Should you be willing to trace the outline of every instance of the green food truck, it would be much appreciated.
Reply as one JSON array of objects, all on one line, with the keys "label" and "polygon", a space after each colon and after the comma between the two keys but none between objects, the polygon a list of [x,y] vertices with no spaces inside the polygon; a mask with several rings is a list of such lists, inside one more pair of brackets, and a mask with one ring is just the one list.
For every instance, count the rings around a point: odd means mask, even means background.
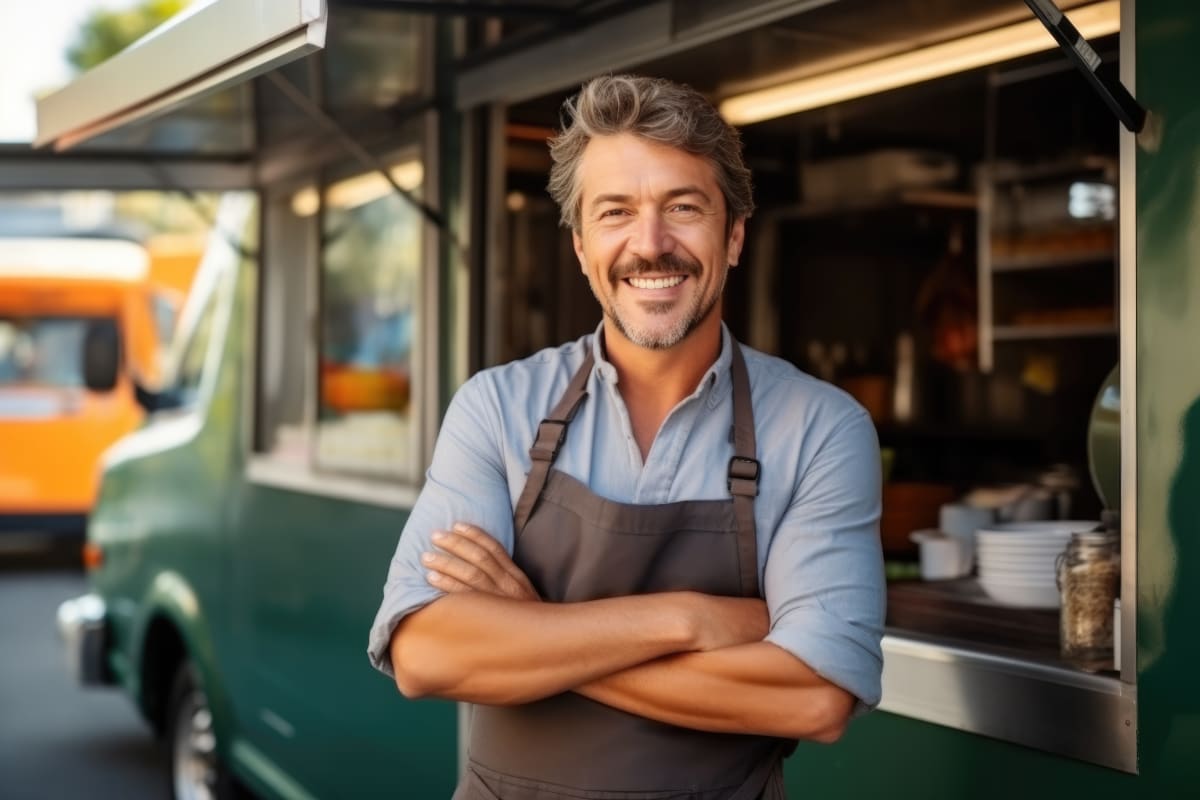
[{"label": "green food truck", "polygon": [[[1192,559],[1200,523],[1199,259],[1200,91],[1191,81],[1200,40],[1200,9],[1185,0],[1075,0],[1059,4],[1091,46],[1073,43],[1085,77],[1021,0],[729,0],[401,2],[397,0],[208,0],[39,103],[39,150],[0,152],[0,188],[131,187],[225,192],[162,386],[141,388],[148,421],[109,451],[88,535],[91,593],[60,608],[59,623],[84,682],[121,687],[167,744],[175,797],[225,797],[242,787],[264,797],[450,797],[461,767],[469,709],[444,701],[408,701],[368,666],[364,648],[391,554],[421,484],[448,398],[471,373],[591,331],[599,317],[544,187],[560,105],[586,78],[624,70],[689,82],[742,129],[757,188],[744,262],[727,287],[726,321],[739,339],[843,386],[872,414],[886,458],[882,539],[890,573],[882,703],[831,746],[803,742],[784,767],[791,797],[1185,797],[1200,794],[1200,719],[1193,669],[1200,647],[1184,623],[1199,613],[1200,562]],[[949,526],[940,513],[963,503],[1005,518],[1110,521],[1120,570],[1103,658],[1084,665],[1064,654],[1058,573],[1043,571],[1035,582],[991,580],[984,537],[971,565],[940,576],[914,550],[913,533]],[[1111,94],[1117,77],[1149,113],[1134,135],[1112,115],[1132,107]]]}]

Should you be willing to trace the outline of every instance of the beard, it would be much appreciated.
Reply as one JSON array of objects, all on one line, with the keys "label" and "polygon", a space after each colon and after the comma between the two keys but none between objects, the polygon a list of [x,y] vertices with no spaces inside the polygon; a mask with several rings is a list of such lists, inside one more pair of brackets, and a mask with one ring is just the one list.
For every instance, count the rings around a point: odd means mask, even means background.
[{"label": "beard", "polygon": [[[682,274],[698,282],[703,271],[699,262],[673,254],[665,254],[653,262],[636,258],[615,264],[610,268],[607,276],[611,287],[610,302],[605,302],[593,285],[593,291],[606,316],[625,338],[639,347],[656,350],[669,349],[682,341],[712,314],[722,294],[727,271],[723,271],[716,291],[706,296],[702,287],[692,295],[677,302],[641,302],[637,304],[643,313],[651,317],[667,317],[675,312],[676,317],[663,327],[637,322],[617,298],[618,285],[627,278],[656,273]],[[681,303],[686,305],[681,314],[678,310]]]}]

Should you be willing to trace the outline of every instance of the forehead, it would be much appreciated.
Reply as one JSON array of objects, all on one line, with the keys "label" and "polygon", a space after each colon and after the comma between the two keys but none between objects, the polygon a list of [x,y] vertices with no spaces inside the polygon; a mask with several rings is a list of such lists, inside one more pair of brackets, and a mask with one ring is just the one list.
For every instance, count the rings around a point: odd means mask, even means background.
[{"label": "forehead", "polygon": [[593,137],[584,150],[577,172],[583,202],[599,193],[611,193],[635,195],[664,193],[683,186],[697,186],[715,197],[720,194],[714,166],[705,157],[629,134]]}]

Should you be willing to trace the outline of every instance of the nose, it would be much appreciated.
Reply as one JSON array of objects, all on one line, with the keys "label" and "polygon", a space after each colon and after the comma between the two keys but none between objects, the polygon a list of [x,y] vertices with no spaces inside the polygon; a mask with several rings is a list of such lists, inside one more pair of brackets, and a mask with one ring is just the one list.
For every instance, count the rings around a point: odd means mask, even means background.
[{"label": "nose", "polygon": [[652,263],[665,254],[673,252],[675,242],[667,224],[658,213],[641,213],[636,219],[629,247],[632,254]]}]

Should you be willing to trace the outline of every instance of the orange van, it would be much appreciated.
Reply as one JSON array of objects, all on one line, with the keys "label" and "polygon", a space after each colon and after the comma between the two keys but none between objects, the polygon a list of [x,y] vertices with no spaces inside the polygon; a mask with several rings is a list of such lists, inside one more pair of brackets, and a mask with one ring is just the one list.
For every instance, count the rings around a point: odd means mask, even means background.
[{"label": "orange van", "polygon": [[[143,412],[136,399],[135,379],[143,385],[157,381],[159,349],[147,251],[134,242],[111,239],[59,238],[36,239],[0,238],[0,530],[38,530],[81,533],[95,496],[100,455],[111,443],[140,424]],[[107,390],[93,391],[85,388],[84,351],[97,348],[111,353]]]}]

